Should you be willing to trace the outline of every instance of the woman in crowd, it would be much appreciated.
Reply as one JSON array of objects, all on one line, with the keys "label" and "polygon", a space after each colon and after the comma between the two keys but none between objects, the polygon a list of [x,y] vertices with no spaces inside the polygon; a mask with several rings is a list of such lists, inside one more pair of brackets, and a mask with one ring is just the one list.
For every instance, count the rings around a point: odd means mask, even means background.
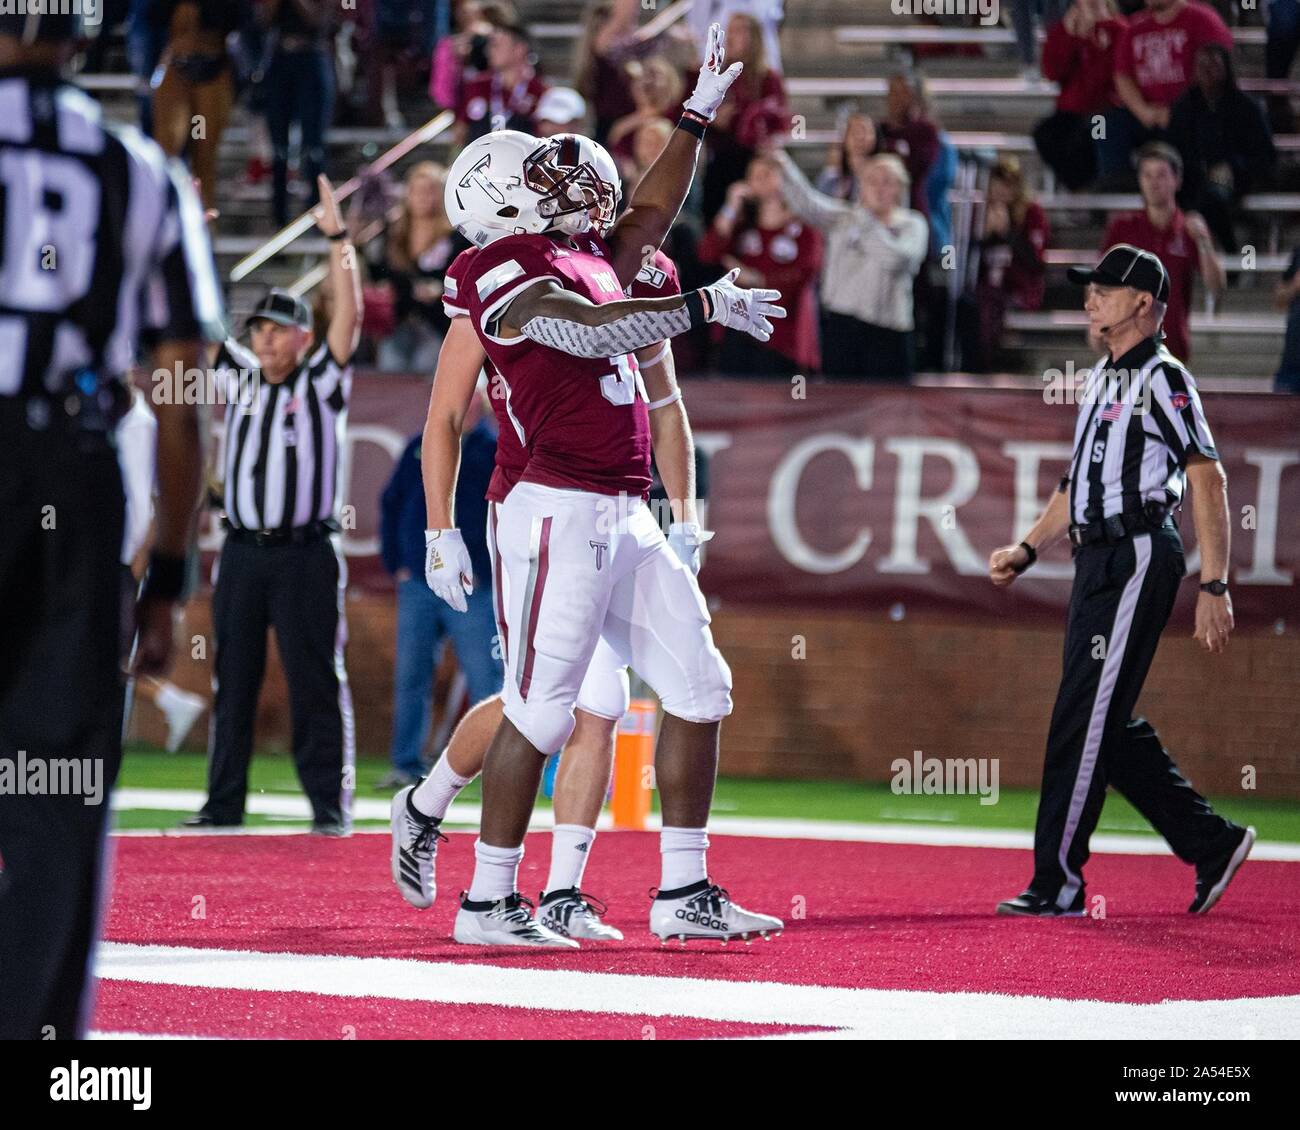
[{"label": "woman in crowd", "polygon": [[468,244],[454,232],[444,210],[445,168],[430,161],[415,165],[407,175],[400,217],[387,230],[381,256],[369,263],[371,279],[388,289],[396,323],[394,330],[379,344],[377,364],[382,371],[432,374],[448,322],[442,306],[443,278],[452,261]]},{"label": "woman in crowd", "polygon": [[724,270],[740,269],[737,286],[775,288],[781,292],[783,306],[789,311],[766,344],[731,329],[724,332],[718,366],[724,373],[766,376],[813,372],[820,368],[817,321],[816,282],[821,267],[823,242],[819,230],[800,221],[790,210],[783,193],[781,168],[771,157],[759,156],[751,161],[745,179],[732,185],[722,206],[699,247],[701,262],[720,264]]},{"label": "woman in crowd", "polygon": [[573,72],[573,86],[593,108],[595,117],[594,139],[608,147],[610,132],[615,123],[637,111],[631,80],[626,68],[626,56],[621,49],[625,47],[629,36],[636,30],[639,10],[635,4],[617,3],[612,0],[604,0],[589,7],[584,20],[583,32],[575,48]]},{"label": "woman in crowd", "polygon": [[848,114],[844,120],[840,141],[829,147],[826,166],[819,172],[815,185],[820,192],[840,200],[851,201],[857,198],[860,175],[867,160],[876,153],[878,141],[875,124],[869,115],[860,112]]},{"label": "woman in crowd", "polygon": [[1093,119],[1118,105],[1114,91],[1113,68],[1115,47],[1128,24],[1117,12],[1114,0],[1075,0],[1060,21],[1049,26],[1042,56],[1043,77],[1060,84],[1055,112],[1037,124],[1032,134],[1040,156],[1064,186],[1076,192],[1092,183],[1097,176],[1096,143],[1093,134]]},{"label": "woman in crowd", "polygon": [[169,156],[180,156],[188,150],[192,170],[198,179],[205,208],[216,208],[217,151],[235,99],[234,69],[227,48],[227,36],[241,26],[247,5],[237,0],[157,0],[150,14],[157,27],[166,28],[166,44],[155,76],[152,112],[154,137]]},{"label": "woman in crowd", "polygon": [[982,235],[978,241],[979,271],[975,292],[963,302],[962,333],[962,367],[975,373],[992,370],[1001,339],[1007,309],[1036,310],[1042,306],[1045,286],[1045,254],[1049,232],[1045,211],[1031,196],[1017,159],[1004,156],[991,171],[984,214]]},{"label": "woman in crowd", "polygon": [[1173,105],[1168,138],[1184,160],[1184,176],[1178,199],[1184,210],[1199,212],[1224,250],[1235,255],[1241,247],[1234,226],[1242,197],[1272,180],[1277,155],[1263,107],[1238,87],[1230,52],[1216,43],[1201,46],[1195,60],[1195,84]]},{"label": "woman in crowd", "polygon": [[726,30],[727,63],[743,62],[743,71],[728,91],[706,136],[709,156],[704,178],[703,210],[706,220],[711,219],[722,204],[729,186],[743,176],[758,146],[768,138],[789,131],[789,115],[781,75],[768,64],[761,26],[753,16],[737,12],[728,19]]},{"label": "woman in crowd", "polygon": [[648,122],[663,119],[674,125],[680,116],[684,90],[683,77],[667,58],[658,55],[627,64],[631,79],[631,91],[636,110],[618,119],[608,131],[607,146],[616,157],[630,155],[636,130]]},{"label": "woman in crowd", "polygon": [[518,23],[518,15],[512,5],[501,3],[480,3],[476,0],[459,0],[455,7],[454,24],[455,32],[439,41],[434,51],[430,76],[429,96],[436,106],[453,110],[458,104],[463,83],[488,69],[487,47],[495,27]]},{"label": "woman in crowd", "polygon": [[876,155],[864,165],[857,202],[840,201],[816,191],[788,155],[778,149],[772,152],[781,170],[785,197],[794,213],[823,232],[826,244],[826,266],[821,283],[823,369],[828,377],[907,380],[913,370],[913,282],[927,254],[928,229],[925,217],[905,205],[911,187],[908,172],[900,158],[892,154]]}]

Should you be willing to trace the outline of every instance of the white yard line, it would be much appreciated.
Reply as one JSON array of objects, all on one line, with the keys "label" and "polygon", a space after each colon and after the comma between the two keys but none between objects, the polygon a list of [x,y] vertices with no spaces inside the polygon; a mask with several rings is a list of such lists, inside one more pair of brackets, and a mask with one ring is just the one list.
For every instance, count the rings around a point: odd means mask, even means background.
[{"label": "white yard line", "polygon": [[100,948],[97,972],[103,978],[182,986],[318,994],[595,1013],[689,1017],[722,1022],[823,1026],[862,1038],[899,1039],[954,1038],[1107,1039],[1300,1038],[1300,997],[1254,998],[1219,1001],[1182,1001],[1143,1005],[969,993],[939,993],[583,972],[544,968],[547,955],[537,955],[538,969],[380,958],[284,954],[107,943]]},{"label": "white yard line", "polygon": [[[744,817],[717,815],[710,819],[710,833],[723,835],[940,846],[999,848],[1024,850],[1032,848],[1033,836],[1029,830],[982,829],[917,823],[896,824]],[[197,812],[206,798],[202,791],[126,788],[113,792],[114,810],[147,809]],[[1170,855],[1167,845],[1156,836],[1099,833],[1091,837],[1090,848],[1096,854]],[[305,797],[263,793],[248,796],[247,812],[266,816],[308,821],[312,814]],[[218,834],[269,835],[302,834],[302,828],[261,827],[225,830],[135,830],[116,833],[123,836]],[[1251,852],[1250,860],[1300,862],[1300,844],[1259,841]],[[482,813],[479,805],[459,802],[450,808],[445,823],[449,826],[477,827]],[[389,800],[358,797],[354,802],[354,819],[389,819]],[[538,809],[530,826],[535,831],[553,827],[553,815],[550,809]],[[598,828],[612,830],[610,815],[603,812]],[[647,830],[658,831],[659,817],[651,815]],[[359,831],[387,834],[385,828]]]}]

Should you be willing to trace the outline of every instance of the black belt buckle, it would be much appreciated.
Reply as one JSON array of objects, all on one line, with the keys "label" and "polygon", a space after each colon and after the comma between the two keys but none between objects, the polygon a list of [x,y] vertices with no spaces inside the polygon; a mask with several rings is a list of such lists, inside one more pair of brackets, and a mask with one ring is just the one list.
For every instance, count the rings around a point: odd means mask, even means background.
[{"label": "black belt buckle", "polygon": [[1080,548],[1085,545],[1084,537],[1085,527],[1078,525],[1072,525],[1069,529],[1069,539],[1073,546]]}]

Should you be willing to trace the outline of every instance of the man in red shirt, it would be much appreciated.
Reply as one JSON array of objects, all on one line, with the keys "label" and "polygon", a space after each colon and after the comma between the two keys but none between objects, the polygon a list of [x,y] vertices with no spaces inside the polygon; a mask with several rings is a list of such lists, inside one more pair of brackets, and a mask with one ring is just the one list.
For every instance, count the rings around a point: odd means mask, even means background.
[{"label": "man in red shirt", "polygon": [[1130,177],[1129,156],[1135,147],[1165,136],[1172,104],[1193,82],[1195,53],[1206,43],[1218,43],[1231,50],[1233,46],[1233,35],[1213,8],[1199,0],[1146,0],[1146,10],[1133,16],[1119,42],[1114,58],[1116,94],[1121,105],[1106,114],[1106,131],[1098,146],[1099,173],[1104,182]]},{"label": "man in red shirt", "polygon": [[1151,142],[1139,151],[1137,164],[1140,189],[1145,206],[1142,210],[1114,215],[1107,226],[1101,245],[1104,249],[1123,242],[1153,253],[1161,260],[1170,278],[1170,294],[1164,324],[1167,347],[1174,356],[1186,363],[1190,355],[1189,316],[1195,275],[1199,272],[1208,291],[1215,296],[1222,294],[1226,279],[1204,220],[1197,213],[1184,213],[1174,201],[1182,178],[1182,160],[1173,148],[1161,142]]},{"label": "man in red shirt", "polygon": [[535,73],[533,48],[529,32],[521,25],[502,25],[492,33],[487,49],[489,69],[464,83],[456,106],[455,142],[458,147],[496,129],[513,129],[531,133],[537,128],[534,118],[540,100],[548,85]]}]

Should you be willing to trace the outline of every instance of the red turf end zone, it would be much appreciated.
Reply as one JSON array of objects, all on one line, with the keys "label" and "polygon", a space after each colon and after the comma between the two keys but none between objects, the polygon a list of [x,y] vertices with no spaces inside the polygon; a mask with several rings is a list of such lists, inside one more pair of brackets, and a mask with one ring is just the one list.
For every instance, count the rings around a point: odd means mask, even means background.
[{"label": "red turf end zone", "polygon": [[99,983],[94,1026],[100,1032],[145,1032],[216,1038],[269,1039],[428,1039],[439,1035],[488,1039],[609,1039],[622,1040],[730,1038],[824,1031],[813,1027],[717,1021],[683,1017],[581,1012],[408,1001],[318,994],[216,989],[104,980]]},{"label": "red turf end zone", "polygon": [[[1193,886],[1192,870],[1171,857],[1097,855],[1087,867],[1088,898],[1105,897],[1106,919],[1035,921],[994,917],[994,902],[1023,888],[1031,858],[1022,851],[714,836],[710,856],[712,875],[746,905],[785,916],[788,928],[782,939],[753,946],[664,948],[647,933],[648,890],[657,880],[657,837],[652,834],[601,833],[583,886],[610,903],[609,921],[623,929],[628,940],[563,954],[457,947],[449,938],[458,893],[470,880],[473,836],[462,832],[439,849],[439,903],[423,913],[406,906],[389,882],[388,837],[366,834],[342,841],[304,836],[117,838],[114,892],[104,931],[110,941],[285,953],[345,955],[529,967],[544,959],[552,968],[662,976],[684,976],[862,988],[986,992],[1131,1003],[1300,995],[1300,863],[1247,862],[1218,907],[1205,918],[1185,914]],[[537,892],[549,858],[549,836],[530,835],[520,887]],[[116,992],[108,992],[104,1008],[121,1007]],[[111,1011],[96,1026],[112,1027]]]}]

